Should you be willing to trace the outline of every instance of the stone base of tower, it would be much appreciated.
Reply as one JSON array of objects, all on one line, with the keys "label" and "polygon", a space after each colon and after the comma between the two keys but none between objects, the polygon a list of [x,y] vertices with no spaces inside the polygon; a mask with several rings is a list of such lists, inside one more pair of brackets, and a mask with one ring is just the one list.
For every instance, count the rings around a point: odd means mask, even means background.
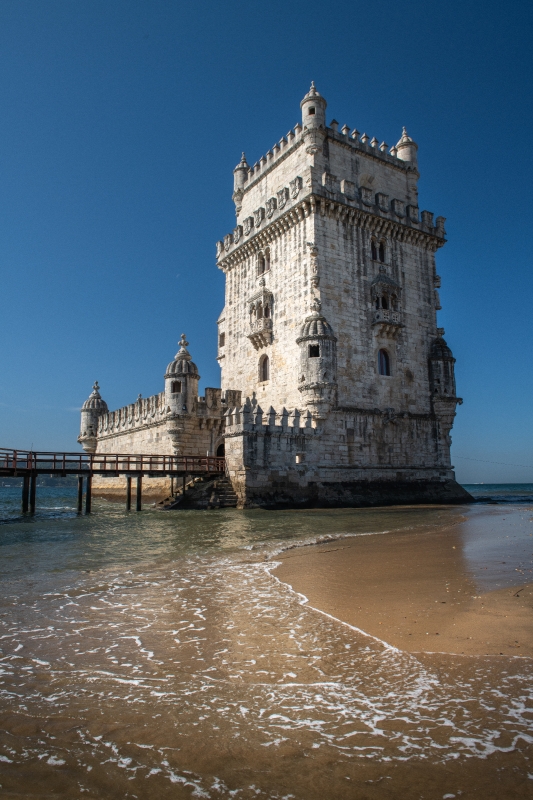
[{"label": "stone base of tower", "polygon": [[473,502],[472,496],[451,477],[441,478],[433,476],[425,478],[390,480],[385,479],[333,480],[306,479],[303,475],[285,475],[242,472],[232,476],[232,482],[239,499],[238,508],[327,508],[427,504],[461,504]]}]

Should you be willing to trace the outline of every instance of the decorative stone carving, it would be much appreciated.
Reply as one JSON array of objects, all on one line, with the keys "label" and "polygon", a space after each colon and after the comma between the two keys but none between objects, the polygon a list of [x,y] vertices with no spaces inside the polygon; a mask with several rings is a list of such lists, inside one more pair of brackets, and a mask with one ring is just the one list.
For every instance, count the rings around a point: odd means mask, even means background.
[{"label": "decorative stone carving", "polygon": [[243,233],[243,229],[241,225],[237,225],[234,230],[233,233],[233,240],[234,244],[238,243],[242,237]]},{"label": "decorative stone carving", "polygon": [[233,239],[232,234],[227,234],[224,238],[224,248],[226,252],[230,249]]},{"label": "decorative stone carving", "polygon": [[376,203],[378,207],[381,211],[388,212],[389,210],[389,196],[386,194],[380,192],[376,194]]},{"label": "decorative stone carving", "polygon": [[250,321],[250,331],[248,337],[256,350],[257,350],[270,344],[272,340],[273,325],[272,320],[273,294],[265,287],[265,282],[263,278],[260,283],[261,289],[253,295],[248,302]]},{"label": "decorative stone carving", "polygon": [[362,203],[368,206],[372,206],[374,204],[374,200],[371,188],[363,186],[360,187],[361,197]]},{"label": "decorative stone carving", "polygon": [[446,234],[446,232],[444,226],[446,219],[446,218],[442,216],[438,216],[436,219],[436,233],[438,237],[444,238]]},{"label": "decorative stone carving", "polygon": [[310,249],[311,262],[310,267],[311,277],[311,281],[310,279],[312,289],[315,289],[319,286],[320,280],[318,273],[318,247],[314,243],[308,242],[307,245]]},{"label": "decorative stone carving", "polygon": [[222,241],[217,241],[216,244],[216,251],[217,259],[223,253],[224,247],[224,242]]},{"label": "decorative stone carving", "polygon": [[400,302],[401,298],[401,288],[395,280],[388,276],[385,267],[381,266],[378,276],[374,279],[371,285],[371,294],[373,310],[372,325],[380,335],[395,338],[403,327]]},{"label": "decorative stone carving", "polygon": [[345,195],[347,199],[352,200],[355,198],[355,183],[351,181],[343,179],[340,184],[340,188],[341,192]]},{"label": "decorative stone carving", "polygon": [[289,188],[285,187],[277,192],[277,197],[278,207],[283,210],[289,198]]},{"label": "decorative stone carving", "polygon": [[265,211],[264,207],[261,207],[254,211],[254,224],[256,228],[260,226],[265,217]]},{"label": "decorative stone carving", "polygon": [[266,214],[269,219],[272,217],[277,206],[277,202],[276,198],[272,197],[272,198],[268,199],[266,205]]},{"label": "decorative stone carving", "polygon": [[419,210],[418,206],[411,205],[407,205],[407,212],[409,220],[412,222],[418,223],[419,221]]},{"label": "decorative stone carving", "polygon": [[337,187],[337,178],[335,175],[325,172],[324,172],[322,176],[322,184],[327,191],[332,194],[336,193]]},{"label": "decorative stone carving", "polygon": [[244,219],[243,224],[244,236],[248,236],[252,230],[254,226],[254,220],[251,216]]},{"label": "decorative stone carving", "polygon": [[290,186],[290,194],[291,198],[296,199],[302,187],[302,178],[299,176],[290,181],[289,188]]},{"label": "decorative stone carving", "polygon": [[393,213],[397,216],[401,218],[405,216],[405,204],[402,200],[394,199],[392,201],[392,207]]}]

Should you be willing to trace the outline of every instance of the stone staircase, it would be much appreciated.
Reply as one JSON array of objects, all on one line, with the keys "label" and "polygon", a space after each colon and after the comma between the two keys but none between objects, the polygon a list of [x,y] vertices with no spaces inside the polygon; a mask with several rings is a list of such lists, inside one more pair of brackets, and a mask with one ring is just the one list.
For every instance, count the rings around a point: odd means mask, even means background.
[{"label": "stone staircase", "polygon": [[156,506],[157,510],[196,509],[208,509],[233,508],[237,506],[238,499],[230,481],[226,476],[215,478],[196,478],[186,485],[184,494],[181,488],[172,496],[167,497]]}]

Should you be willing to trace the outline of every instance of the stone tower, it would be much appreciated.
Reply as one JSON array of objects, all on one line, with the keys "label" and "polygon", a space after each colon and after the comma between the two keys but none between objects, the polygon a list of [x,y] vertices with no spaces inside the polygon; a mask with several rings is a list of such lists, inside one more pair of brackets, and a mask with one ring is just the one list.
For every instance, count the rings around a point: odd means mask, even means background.
[{"label": "stone tower", "polygon": [[444,218],[419,210],[417,146],[405,129],[395,148],[334,121],[326,126],[326,102],[313,84],[301,103],[302,120],[251,168],[243,155],[234,172],[235,228],[217,243],[217,260],[226,277],[225,306],[219,319],[218,356],[222,371],[222,392],[237,388],[247,400],[244,405],[226,411],[225,439],[229,471],[243,504],[295,503],[348,503],[457,500],[468,496],[455,482],[450,462],[450,434],[457,402],[453,372],[454,360],[437,327],[439,277],[435,265],[435,253],[445,242]]}]

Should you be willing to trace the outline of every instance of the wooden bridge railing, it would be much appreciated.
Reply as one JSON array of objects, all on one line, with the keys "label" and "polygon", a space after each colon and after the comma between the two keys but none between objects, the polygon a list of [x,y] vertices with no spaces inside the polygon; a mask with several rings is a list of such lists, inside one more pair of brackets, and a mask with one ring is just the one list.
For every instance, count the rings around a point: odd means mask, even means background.
[{"label": "wooden bridge railing", "polygon": [[154,474],[225,472],[225,458],[206,456],[206,457],[171,455],[119,454],[105,454],[40,452],[0,448],[0,471],[6,473],[36,471],[42,473],[81,473],[104,474],[111,472],[128,473],[156,473]]}]

